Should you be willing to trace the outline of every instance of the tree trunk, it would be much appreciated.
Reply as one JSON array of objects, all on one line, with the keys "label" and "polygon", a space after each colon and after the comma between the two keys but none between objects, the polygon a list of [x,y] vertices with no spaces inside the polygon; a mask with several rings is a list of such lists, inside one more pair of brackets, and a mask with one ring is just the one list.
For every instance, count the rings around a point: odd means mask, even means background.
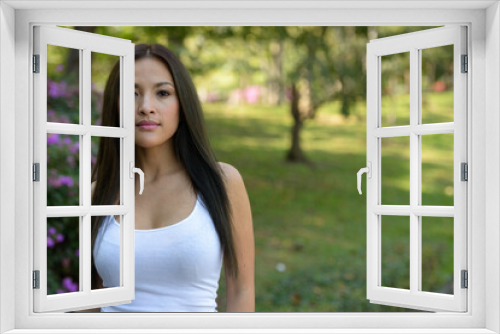
[{"label": "tree trunk", "polygon": [[279,50],[274,59],[277,67],[278,73],[277,72],[278,96],[277,105],[281,105],[284,103],[285,97],[284,76],[283,63],[284,51],[284,47],[285,45],[283,40],[279,40]]},{"label": "tree trunk", "polygon": [[290,162],[308,162],[308,161],[303,152],[300,145],[300,132],[302,128],[303,124],[303,120],[301,118],[298,106],[299,96],[295,83],[292,86],[292,94],[291,111],[294,122],[291,133],[291,147],[285,159]]},{"label": "tree trunk", "polygon": [[349,97],[348,97],[346,92],[344,90],[342,93],[342,103],[341,112],[344,118],[348,118],[350,114],[350,108]]}]

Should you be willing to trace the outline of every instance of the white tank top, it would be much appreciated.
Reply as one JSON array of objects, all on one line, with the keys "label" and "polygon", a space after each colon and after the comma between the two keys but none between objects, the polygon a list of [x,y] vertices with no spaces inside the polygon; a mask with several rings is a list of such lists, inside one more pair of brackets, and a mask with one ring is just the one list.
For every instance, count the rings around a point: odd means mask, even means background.
[{"label": "white tank top", "polygon": [[[131,303],[101,308],[101,312],[217,312],[216,298],[223,258],[223,251],[211,217],[199,195],[194,208],[188,217],[178,223],[161,228],[146,230],[135,230],[135,298]],[[93,250],[96,268],[103,281],[103,287],[116,287],[120,285],[119,269],[120,249],[120,226],[113,216],[107,216],[100,227]]]}]

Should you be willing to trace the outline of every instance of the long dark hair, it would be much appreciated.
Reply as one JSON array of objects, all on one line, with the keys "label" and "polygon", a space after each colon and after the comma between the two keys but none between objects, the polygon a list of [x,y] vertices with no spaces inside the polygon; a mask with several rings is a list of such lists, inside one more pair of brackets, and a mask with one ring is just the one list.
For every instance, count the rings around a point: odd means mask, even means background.
[{"label": "long dark hair", "polygon": [[[163,62],[172,75],[177,96],[179,100],[179,125],[173,137],[175,155],[186,169],[194,188],[201,196],[213,221],[222,247],[227,274],[237,277],[238,273],[238,265],[234,245],[231,215],[231,210],[227,193],[223,179],[224,175],[216,159],[215,154],[209,142],[202,110],[196,89],[189,73],[177,56],[164,46],[157,44],[150,45],[144,44],[138,44],[135,48],[135,61],[147,57],[153,57]],[[120,139],[102,137],[99,146],[96,163],[92,172],[92,180],[96,181],[94,193],[92,199],[92,205],[113,205],[119,196],[119,165]],[[119,126],[118,100],[120,89],[120,66],[119,61],[113,68],[110,74],[104,90],[102,118],[101,126]],[[92,250],[93,250],[99,228],[104,220],[104,216],[94,216],[92,220]],[[92,263],[92,289],[97,287],[97,272],[94,259]]]}]

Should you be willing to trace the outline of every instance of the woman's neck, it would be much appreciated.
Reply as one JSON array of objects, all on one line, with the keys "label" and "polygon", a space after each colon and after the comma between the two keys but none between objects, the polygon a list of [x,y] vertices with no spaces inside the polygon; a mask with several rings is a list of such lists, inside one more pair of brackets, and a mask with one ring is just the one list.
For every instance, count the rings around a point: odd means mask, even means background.
[{"label": "woman's neck", "polygon": [[152,147],[150,148],[136,147],[136,163],[135,167],[140,168],[144,173],[145,183],[155,182],[156,181],[163,177],[174,174],[184,169],[181,163],[177,158],[174,152],[172,141],[168,141],[164,145]]}]

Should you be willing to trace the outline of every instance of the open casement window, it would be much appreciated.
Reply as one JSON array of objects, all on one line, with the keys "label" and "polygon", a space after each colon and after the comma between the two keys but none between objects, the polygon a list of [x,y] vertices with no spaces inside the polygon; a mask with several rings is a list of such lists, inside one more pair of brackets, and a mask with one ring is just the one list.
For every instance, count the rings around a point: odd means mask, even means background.
[{"label": "open casement window", "polygon": [[[466,27],[452,26],[374,40],[367,45],[367,167],[359,172],[367,172],[367,298],[373,303],[430,311],[467,312],[467,252],[467,211],[467,136],[466,129],[467,93],[467,68]],[[432,286],[437,276],[444,278],[448,285]]]},{"label": "open casement window", "polygon": [[[34,253],[33,286],[35,312],[62,312],[131,302],[134,297],[134,234],[135,172],[143,173],[134,167],[134,44],[125,40],[61,28],[37,25],[34,29],[34,54],[33,58],[34,106]],[[118,286],[99,289],[91,289],[91,227],[92,217],[120,215],[119,249],[112,265],[120,279]],[[120,191],[118,205],[91,205],[91,172],[100,143],[103,139],[112,142],[119,157],[116,167]],[[113,56],[113,64],[119,62],[120,89],[119,94],[119,127],[101,126],[101,109],[92,93],[91,78],[96,71],[91,71],[94,66],[100,71],[101,78],[104,82],[112,69],[104,70],[97,60]],[[74,71],[61,74],[71,51],[74,63]],[[63,248],[64,258],[60,259],[60,253],[55,253],[56,245]],[[53,283],[57,278],[60,288],[55,290]],[[49,275],[50,271],[64,274]],[[73,268],[72,272],[68,272],[67,267]]]}]

